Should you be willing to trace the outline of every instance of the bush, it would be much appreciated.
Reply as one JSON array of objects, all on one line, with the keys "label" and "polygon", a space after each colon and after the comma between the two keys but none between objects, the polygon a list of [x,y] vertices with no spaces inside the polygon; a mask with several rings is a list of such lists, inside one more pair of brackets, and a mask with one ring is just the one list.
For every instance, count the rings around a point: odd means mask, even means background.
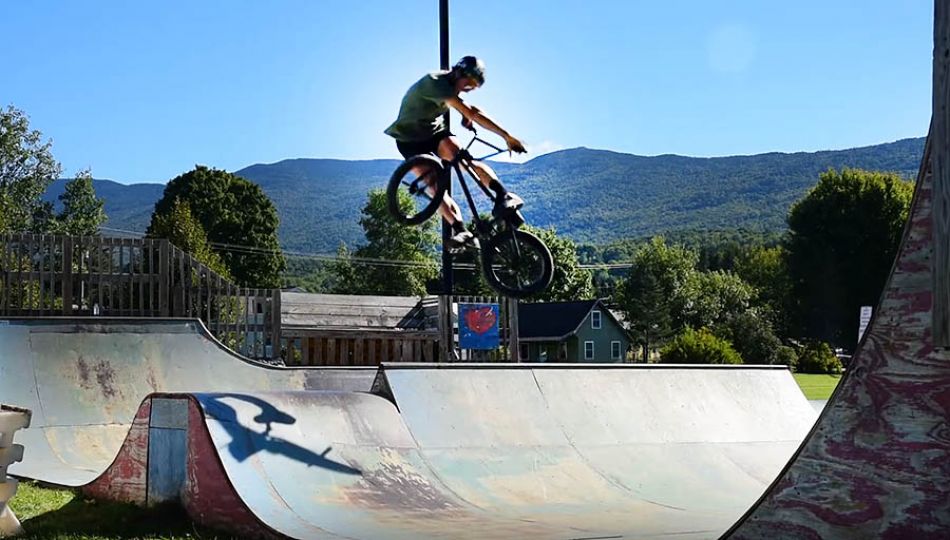
[{"label": "bush", "polygon": [[841,373],[843,368],[841,363],[827,343],[819,341],[808,343],[800,353],[798,362],[797,371],[802,373],[823,374],[837,374]]},{"label": "bush", "polygon": [[699,364],[742,364],[742,359],[729,342],[716,336],[705,327],[698,331],[688,328],[661,350],[660,363]]},{"label": "bush", "polygon": [[730,318],[716,328],[716,335],[729,341],[740,355],[745,363],[756,364],[775,364],[780,363],[777,357],[778,351],[782,345],[780,340],[775,334],[768,319],[760,314],[757,310],[748,310]]},{"label": "bush", "polygon": [[797,369],[799,359],[798,355],[794,348],[782,345],[777,348],[775,354],[774,363],[778,365],[785,365],[796,371]]}]

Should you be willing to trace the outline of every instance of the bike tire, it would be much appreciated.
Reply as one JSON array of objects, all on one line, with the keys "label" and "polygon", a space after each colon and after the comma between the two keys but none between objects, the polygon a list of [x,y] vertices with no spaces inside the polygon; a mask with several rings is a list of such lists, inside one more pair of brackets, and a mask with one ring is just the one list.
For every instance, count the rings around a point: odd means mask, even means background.
[{"label": "bike tire", "polygon": [[[387,187],[387,203],[390,214],[398,222],[405,225],[419,225],[434,215],[441,203],[448,186],[447,177],[447,170],[443,167],[442,162],[433,156],[425,154],[420,154],[409,158],[402,162],[393,173]],[[405,213],[400,204],[398,192],[406,176],[411,174],[413,168],[418,166],[431,167],[437,176],[437,182],[436,191],[429,201],[420,211],[410,214]]]},{"label": "bike tire", "polygon": [[[551,283],[553,276],[553,258],[548,248],[540,238],[524,230],[507,229],[488,240],[482,247],[481,258],[483,274],[491,287],[503,295],[516,298],[523,298],[545,290]],[[512,249],[512,244],[516,244],[525,260],[531,267],[525,275],[529,278],[523,284],[517,275],[523,268],[509,268],[510,261],[503,260]]]}]

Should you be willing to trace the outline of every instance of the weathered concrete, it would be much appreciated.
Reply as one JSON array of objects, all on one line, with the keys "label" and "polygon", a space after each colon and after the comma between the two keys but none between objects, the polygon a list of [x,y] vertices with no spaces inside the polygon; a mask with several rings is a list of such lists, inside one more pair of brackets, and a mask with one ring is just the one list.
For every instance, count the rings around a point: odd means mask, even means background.
[{"label": "weathered concrete", "polygon": [[278,368],[265,366],[235,355],[216,341],[198,321],[185,320],[87,319],[20,319],[0,321],[0,397],[34,411],[32,427],[21,432],[18,438],[31,450],[15,468],[14,474],[69,486],[84,486],[99,477],[118,455],[141,403],[148,395],[157,392],[296,390],[368,390],[377,371],[373,368]]}]

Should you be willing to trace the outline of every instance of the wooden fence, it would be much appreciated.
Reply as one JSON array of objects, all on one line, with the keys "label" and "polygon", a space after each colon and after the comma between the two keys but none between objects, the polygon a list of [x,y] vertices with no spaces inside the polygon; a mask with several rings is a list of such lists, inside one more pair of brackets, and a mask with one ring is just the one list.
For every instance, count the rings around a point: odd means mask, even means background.
[{"label": "wooden fence", "polygon": [[17,234],[0,235],[0,316],[184,317],[201,319],[213,334],[231,348],[247,356],[260,359],[274,359],[280,356],[280,319],[280,290],[237,287],[188,254],[166,240]]}]

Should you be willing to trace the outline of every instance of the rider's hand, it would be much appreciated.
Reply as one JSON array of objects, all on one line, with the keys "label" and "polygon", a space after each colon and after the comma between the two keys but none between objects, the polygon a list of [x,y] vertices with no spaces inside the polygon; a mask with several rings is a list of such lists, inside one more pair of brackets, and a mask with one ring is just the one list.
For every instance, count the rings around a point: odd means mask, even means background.
[{"label": "rider's hand", "polygon": [[522,142],[516,138],[511,136],[506,137],[506,141],[509,150],[518,153],[526,153],[526,150]]}]

